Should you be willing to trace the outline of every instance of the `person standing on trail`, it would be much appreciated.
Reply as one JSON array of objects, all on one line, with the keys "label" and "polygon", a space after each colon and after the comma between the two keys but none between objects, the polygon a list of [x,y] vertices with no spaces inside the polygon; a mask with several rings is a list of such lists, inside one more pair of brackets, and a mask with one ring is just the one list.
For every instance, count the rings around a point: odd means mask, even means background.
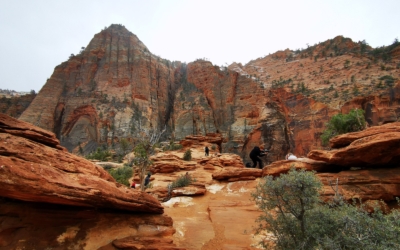
[{"label": "person standing on trail", "polygon": [[205,150],[205,156],[209,156],[209,149],[206,145]]},{"label": "person standing on trail", "polygon": [[253,162],[252,168],[256,168],[257,166],[257,161],[259,164],[259,168],[262,169],[263,167],[262,160],[258,157],[260,156],[264,156],[265,154],[265,152],[261,150],[258,146],[255,146],[251,152],[250,153],[250,157]]},{"label": "person standing on trail", "polygon": [[151,175],[152,174],[148,173],[145,179],[144,186],[147,186],[149,184]]}]

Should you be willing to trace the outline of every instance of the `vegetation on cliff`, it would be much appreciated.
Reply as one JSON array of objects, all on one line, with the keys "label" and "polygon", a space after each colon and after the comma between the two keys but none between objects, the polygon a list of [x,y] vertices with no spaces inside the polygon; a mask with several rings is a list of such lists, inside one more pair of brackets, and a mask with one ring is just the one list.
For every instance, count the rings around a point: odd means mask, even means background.
[{"label": "vegetation on cliff", "polygon": [[397,210],[385,215],[377,204],[374,208],[374,213],[368,214],[365,204],[358,206],[346,203],[334,187],[336,194],[333,200],[328,203],[321,203],[319,194],[322,184],[313,172],[309,172],[302,170],[297,171],[293,169],[287,174],[283,174],[274,180],[272,176],[267,176],[259,183],[253,196],[254,200],[263,213],[258,219],[257,233],[261,234],[266,230],[272,233],[274,237],[265,238],[259,243],[266,248],[274,247],[278,249],[395,249],[400,249],[400,212]]},{"label": "vegetation on cliff", "polygon": [[364,111],[361,109],[353,109],[347,114],[341,114],[334,115],[326,125],[326,130],[321,134],[322,145],[326,146],[331,138],[338,135],[346,133],[359,131],[364,129],[366,125],[364,115]]},{"label": "vegetation on cliff", "polygon": [[130,185],[129,180],[132,176],[133,172],[131,167],[127,166],[125,166],[121,168],[112,169],[114,168],[110,168],[104,167],[117,182],[129,187]]}]

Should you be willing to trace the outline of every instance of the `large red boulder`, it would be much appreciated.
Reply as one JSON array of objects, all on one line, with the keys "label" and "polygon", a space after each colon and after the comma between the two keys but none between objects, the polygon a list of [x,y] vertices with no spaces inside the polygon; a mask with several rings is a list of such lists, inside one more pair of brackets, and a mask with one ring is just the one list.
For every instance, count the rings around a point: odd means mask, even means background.
[{"label": "large red boulder", "polygon": [[130,189],[118,183],[102,168],[85,159],[69,153],[59,145],[57,140],[53,134],[29,124],[1,114],[0,116],[0,196],[19,200],[78,206],[115,209],[139,212],[158,213],[163,213],[163,208],[157,200],[148,194]]}]

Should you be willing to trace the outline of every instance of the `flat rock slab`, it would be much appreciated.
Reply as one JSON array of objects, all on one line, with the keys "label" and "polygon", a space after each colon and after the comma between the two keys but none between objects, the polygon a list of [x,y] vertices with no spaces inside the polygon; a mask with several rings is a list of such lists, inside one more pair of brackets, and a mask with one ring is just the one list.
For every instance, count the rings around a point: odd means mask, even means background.
[{"label": "flat rock slab", "polygon": [[244,180],[254,180],[257,178],[261,177],[263,171],[260,169],[246,168],[226,167],[227,168],[223,168],[221,171],[212,174],[213,179],[218,180],[228,181],[228,182]]}]

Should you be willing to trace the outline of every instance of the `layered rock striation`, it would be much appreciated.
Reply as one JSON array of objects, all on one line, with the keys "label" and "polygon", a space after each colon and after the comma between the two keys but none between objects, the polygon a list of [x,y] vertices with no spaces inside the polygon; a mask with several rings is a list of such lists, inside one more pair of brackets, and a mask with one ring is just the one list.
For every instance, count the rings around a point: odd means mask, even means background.
[{"label": "layered rock striation", "polygon": [[84,159],[69,153],[59,143],[54,134],[13,118],[0,114],[0,176],[1,196],[18,200],[33,202],[40,202],[67,205],[89,207],[115,209],[138,212],[157,213],[163,213],[163,209],[157,200],[150,196],[141,192],[131,190],[119,184],[102,168]]},{"label": "layered rock striation", "polygon": [[[370,57],[373,49],[340,36],[298,52],[286,50],[252,61],[245,65],[235,64],[228,67],[220,67],[201,59],[188,64],[168,61],[152,54],[149,50],[136,36],[120,25],[112,25],[96,35],[83,51],[55,68],[54,72],[27,110],[19,118],[55,133],[62,146],[73,152],[81,147],[86,154],[102,144],[117,145],[123,137],[133,142],[141,130],[147,132],[166,128],[163,139],[180,140],[189,135],[202,136],[209,134],[218,134],[220,138],[217,144],[220,152],[236,153],[249,162],[248,154],[254,146],[262,145],[271,151],[263,160],[266,164],[281,160],[289,151],[304,157],[309,151],[321,147],[320,136],[329,118],[340,112],[347,112],[352,108],[363,108],[369,125],[373,126],[397,120],[400,114],[398,110],[398,74],[396,70],[396,44],[388,53],[393,53],[393,61],[385,62],[387,69],[378,71],[379,66],[375,61],[384,60],[379,57]],[[357,52],[364,47],[364,53]]]}]

